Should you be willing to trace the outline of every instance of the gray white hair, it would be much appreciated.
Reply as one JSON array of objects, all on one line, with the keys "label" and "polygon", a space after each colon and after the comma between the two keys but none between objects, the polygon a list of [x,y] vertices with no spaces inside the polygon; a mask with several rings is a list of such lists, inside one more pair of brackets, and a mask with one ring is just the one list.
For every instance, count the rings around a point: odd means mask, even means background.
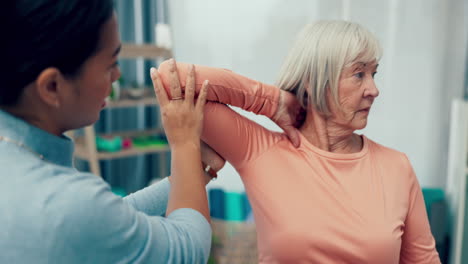
[{"label": "gray white hair", "polygon": [[294,93],[301,104],[307,110],[309,106],[323,114],[329,115],[330,111],[326,96],[328,87],[330,89],[331,99],[339,106],[338,85],[340,76],[343,69],[357,62],[368,63],[380,59],[382,52],[381,47],[376,37],[370,32],[359,24],[346,21],[321,21],[305,26],[299,34],[280,71],[279,78],[276,85],[281,89]]}]

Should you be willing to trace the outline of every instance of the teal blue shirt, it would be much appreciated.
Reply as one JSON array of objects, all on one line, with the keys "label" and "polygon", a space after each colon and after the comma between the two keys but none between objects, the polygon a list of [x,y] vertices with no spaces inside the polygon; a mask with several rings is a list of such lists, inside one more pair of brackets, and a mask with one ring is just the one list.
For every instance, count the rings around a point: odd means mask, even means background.
[{"label": "teal blue shirt", "polygon": [[100,178],[94,175],[77,171],[72,165],[73,143],[70,139],[50,134],[0,110],[0,135],[22,143],[35,152],[44,156],[44,161],[30,151],[10,142],[0,141],[0,263],[172,263],[207,263],[211,242],[211,231],[209,223],[199,212],[187,208],[175,210],[167,217],[160,216],[165,213],[170,185],[167,179],[122,199],[112,193],[109,185]]}]

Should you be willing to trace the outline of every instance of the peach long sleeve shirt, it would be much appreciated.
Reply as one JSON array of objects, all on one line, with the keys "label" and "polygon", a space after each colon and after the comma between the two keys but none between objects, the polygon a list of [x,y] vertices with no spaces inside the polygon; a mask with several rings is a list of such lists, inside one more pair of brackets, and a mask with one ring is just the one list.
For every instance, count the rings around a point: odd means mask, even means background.
[{"label": "peach long sleeve shirt", "polygon": [[[230,104],[271,118],[277,110],[280,90],[276,87],[258,82],[226,70],[196,65],[197,91],[205,79],[210,80],[211,87],[208,93],[208,100],[218,103],[206,103],[204,129],[202,138],[236,168],[243,181],[254,213],[257,229],[259,263],[406,263],[417,264],[440,263],[426,213],[422,192],[412,167],[405,154],[378,144],[362,135],[364,145],[360,152],[348,154],[330,153],[315,147],[302,136],[300,148],[295,148],[284,134],[270,131],[254,122],[236,113],[224,104]],[[163,63],[159,68],[165,88],[169,87],[169,63]],[[178,63],[181,83],[184,87],[188,64]]]}]

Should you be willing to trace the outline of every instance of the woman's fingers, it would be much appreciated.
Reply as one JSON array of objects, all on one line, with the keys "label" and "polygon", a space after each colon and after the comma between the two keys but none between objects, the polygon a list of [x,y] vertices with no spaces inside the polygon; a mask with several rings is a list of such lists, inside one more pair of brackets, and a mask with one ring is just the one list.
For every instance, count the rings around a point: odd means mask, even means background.
[{"label": "woman's fingers", "polygon": [[300,138],[299,131],[295,128],[291,126],[287,126],[289,127],[283,127],[283,129],[286,134],[293,145],[293,146],[297,148],[300,147]]},{"label": "woman's fingers", "polygon": [[198,96],[198,98],[195,106],[197,110],[198,111],[202,113],[205,105],[208,91],[209,81],[207,80],[206,79],[203,83],[202,87]]},{"label": "woman's fingers", "polygon": [[195,82],[196,84],[195,76],[195,72],[194,65],[192,64],[188,66],[188,72],[186,80],[185,95],[185,102],[190,105],[192,106],[193,105],[195,89]]},{"label": "woman's fingers", "polygon": [[150,71],[150,75],[152,80],[155,93],[157,97],[158,102],[161,106],[165,106],[169,101],[166,91],[163,86],[161,81],[159,77],[158,71],[154,68],[151,68]]},{"label": "woman's fingers", "polygon": [[182,98],[182,90],[180,84],[179,77],[175,60],[172,58],[169,62],[170,68],[170,77],[171,81],[170,82],[170,86],[171,96],[172,100],[178,100]]}]

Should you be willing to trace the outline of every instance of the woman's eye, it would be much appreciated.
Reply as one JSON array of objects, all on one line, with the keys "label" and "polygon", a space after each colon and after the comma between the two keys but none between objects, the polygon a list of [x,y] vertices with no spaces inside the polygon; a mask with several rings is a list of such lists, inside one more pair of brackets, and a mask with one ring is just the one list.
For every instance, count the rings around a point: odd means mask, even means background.
[{"label": "woman's eye", "polygon": [[360,79],[362,79],[364,76],[364,72],[359,72],[355,74],[356,77]]}]

